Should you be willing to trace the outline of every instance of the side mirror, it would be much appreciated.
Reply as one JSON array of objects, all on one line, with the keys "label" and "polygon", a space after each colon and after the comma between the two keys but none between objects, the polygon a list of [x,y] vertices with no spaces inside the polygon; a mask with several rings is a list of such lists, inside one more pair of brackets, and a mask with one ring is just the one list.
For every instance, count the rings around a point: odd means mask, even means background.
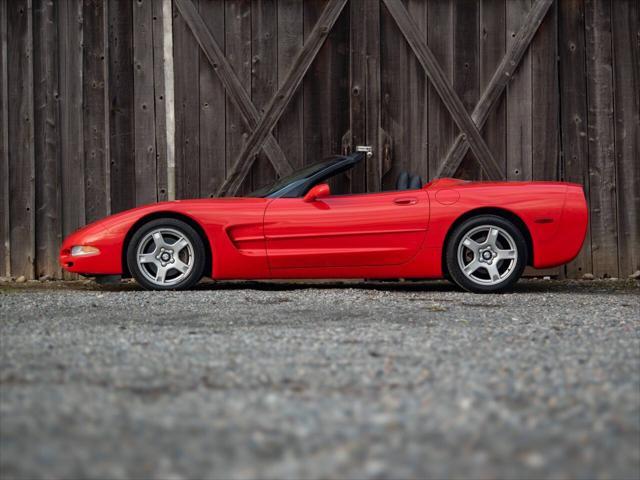
[{"label": "side mirror", "polygon": [[328,184],[319,184],[310,189],[303,199],[304,202],[310,203],[322,198],[328,197],[330,194],[330,188]]}]

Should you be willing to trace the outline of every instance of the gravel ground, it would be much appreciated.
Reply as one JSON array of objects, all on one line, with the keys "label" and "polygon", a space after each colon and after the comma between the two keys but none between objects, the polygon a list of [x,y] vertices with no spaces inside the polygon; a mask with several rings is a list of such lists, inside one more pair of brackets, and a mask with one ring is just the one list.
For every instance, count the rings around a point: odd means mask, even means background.
[{"label": "gravel ground", "polygon": [[132,284],[109,288],[79,283],[0,285],[0,477],[5,478],[425,478],[640,478],[640,288],[636,282],[582,282],[524,281],[509,295],[477,295],[462,293],[446,283],[370,284],[366,283],[302,284],[234,283],[204,285],[194,292],[141,292]]}]

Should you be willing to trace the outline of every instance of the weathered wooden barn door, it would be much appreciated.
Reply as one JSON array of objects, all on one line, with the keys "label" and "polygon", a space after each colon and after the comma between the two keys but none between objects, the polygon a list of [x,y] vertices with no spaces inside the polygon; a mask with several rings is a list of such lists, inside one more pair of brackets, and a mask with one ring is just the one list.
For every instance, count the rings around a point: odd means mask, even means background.
[{"label": "weathered wooden barn door", "polygon": [[[332,0],[326,3],[258,1],[195,2],[191,0],[175,0],[174,5],[179,14],[174,21],[176,88],[176,154],[178,195],[183,197],[234,195],[265,184],[277,175],[286,175],[298,166],[339,150],[339,137],[347,130],[341,126],[348,120],[344,99],[347,85],[343,80],[348,66],[347,47],[344,42],[349,29],[343,22],[348,22],[347,0]],[[329,35],[335,35],[332,42],[324,43]],[[335,30],[336,23],[343,23]]]},{"label": "weathered wooden barn door", "polygon": [[346,179],[348,191],[371,191],[392,187],[399,169],[410,169],[427,179],[447,175],[494,178],[558,178],[558,128],[555,19],[548,21],[533,54],[530,47],[552,4],[552,0],[475,2],[462,7],[456,2],[425,2],[393,0],[337,0],[300,2],[229,0],[222,2],[175,0],[174,43],[175,47],[178,192],[181,197],[237,194],[262,185],[297,166],[330,154],[351,152],[361,146],[371,147],[372,156]]}]

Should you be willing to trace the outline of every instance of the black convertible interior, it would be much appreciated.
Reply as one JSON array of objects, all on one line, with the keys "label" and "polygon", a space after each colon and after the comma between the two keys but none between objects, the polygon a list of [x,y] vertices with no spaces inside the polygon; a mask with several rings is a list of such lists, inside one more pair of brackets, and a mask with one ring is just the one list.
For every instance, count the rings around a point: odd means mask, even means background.
[{"label": "black convertible interior", "polygon": [[[306,166],[294,172],[290,175],[279,179],[271,184],[253,192],[248,196],[268,198],[298,198],[304,196],[313,186],[329,181],[333,182],[332,189],[333,194],[340,194],[340,175],[351,169],[366,158],[365,154],[359,152],[346,156],[333,156],[311,165]],[[396,190],[403,190],[420,189],[423,185],[421,177],[403,170],[398,176],[396,183]]]},{"label": "black convertible interior", "polygon": [[396,183],[396,190],[407,190],[418,189],[422,188],[423,184],[422,178],[418,175],[412,174],[406,171],[402,171],[398,176]]}]

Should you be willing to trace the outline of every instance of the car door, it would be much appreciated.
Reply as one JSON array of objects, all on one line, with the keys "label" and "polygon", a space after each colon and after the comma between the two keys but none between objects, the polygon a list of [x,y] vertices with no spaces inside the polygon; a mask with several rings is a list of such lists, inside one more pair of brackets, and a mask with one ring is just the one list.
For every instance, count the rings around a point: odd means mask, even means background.
[{"label": "car door", "polygon": [[269,265],[272,270],[300,268],[398,265],[411,260],[423,243],[429,220],[429,199],[424,189],[366,194],[330,196],[307,203],[301,198],[278,198],[271,201],[266,209],[264,227]]}]

